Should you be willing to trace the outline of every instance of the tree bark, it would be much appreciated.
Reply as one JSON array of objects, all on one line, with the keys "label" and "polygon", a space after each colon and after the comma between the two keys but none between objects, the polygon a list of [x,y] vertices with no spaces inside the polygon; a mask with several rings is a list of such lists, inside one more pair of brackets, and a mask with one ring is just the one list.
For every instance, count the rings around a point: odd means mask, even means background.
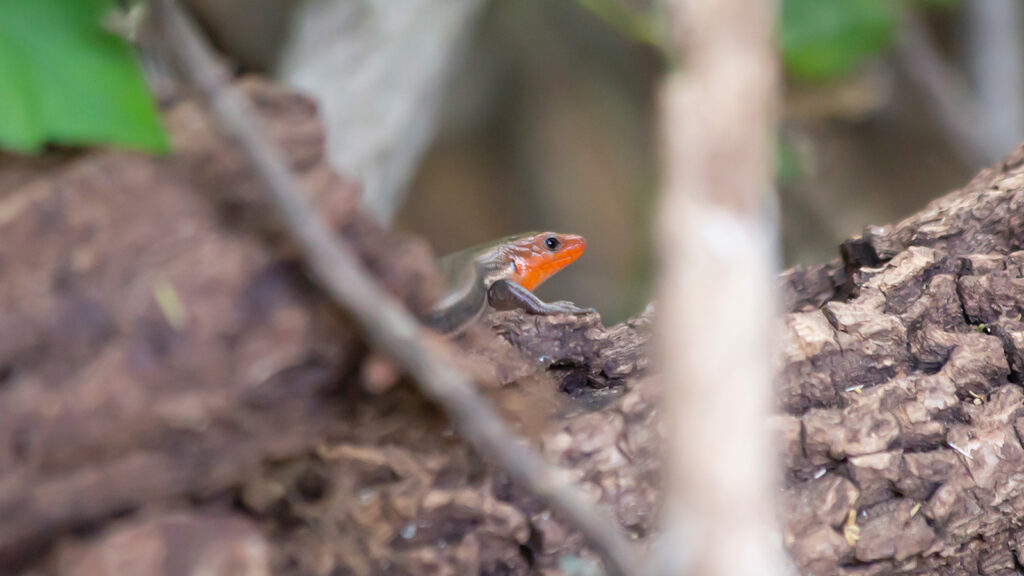
[{"label": "tree bark", "polygon": [[791,313],[786,316],[786,340],[779,390],[780,414],[775,424],[788,444],[788,502],[785,508],[787,545],[804,572],[867,574],[1017,574],[1022,534],[1016,528],[1024,517],[1024,453],[1018,432],[1024,424],[1024,396],[1020,388],[1024,354],[1024,300],[1020,295],[1024,214],[1024,148],[980,174],[963,189],[935,201],[920,213],[892,226],[866,228],[863,235],[843,243],[843,262],[786,272]]}]

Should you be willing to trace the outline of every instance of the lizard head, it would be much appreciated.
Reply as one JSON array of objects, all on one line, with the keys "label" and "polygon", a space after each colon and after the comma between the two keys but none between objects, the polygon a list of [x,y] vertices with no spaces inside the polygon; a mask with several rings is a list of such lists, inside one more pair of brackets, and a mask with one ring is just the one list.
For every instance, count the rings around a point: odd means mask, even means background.
[{"label": "lizard head", "polygon": [[531,291],[553,275],[580,257],[585,250],[586,240],[579,235],[550,232],[526,234],[511,241],[508,248],[514,268],[512,280]]}]

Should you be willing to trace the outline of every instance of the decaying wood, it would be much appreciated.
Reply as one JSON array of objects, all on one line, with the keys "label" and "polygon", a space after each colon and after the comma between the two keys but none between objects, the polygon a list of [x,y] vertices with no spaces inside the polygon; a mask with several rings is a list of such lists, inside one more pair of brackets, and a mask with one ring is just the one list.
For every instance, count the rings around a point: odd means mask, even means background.
[{"label": "decaying wood", "polygon": [[[260,219],[249,207],[258,205],[247,166],[212,132],[196,104],[184,103],[167,115],[177,153],[161,160],[125,153],[92,153],[0,194],[0,559],[14,559],[66,530],[91,525],[149,502],[191,494],[216,493],[248,476],[268,456],[286,457],[312,449],[313,439],[338,426],[347,403],[324,404],[324,398],[346,394],[337,384],[356,366],[361,346],[348,324],[314,295],[285,250],[276,255],[260,245],[260,236],[274,234],[245,226]],[[424,309],[436,284],[425,245],[398,238],[355,216],[356,193],[323,165],[321,133],[309,101],[254,84],[249,91],[273,120],[272,128],[326,218],[359,246],[366,263],[413,309]]]},{"label": "decaying wood", "polygon": [[[261,215],[248,168],[214,132],[196,104],[183,101],[167,117],[177,152],[162,160],[121,152],[91,152],[23,173],[0,190],[0,573],[99,575],[137,573],[202,574],[583,574],[598,562],[576,534],[502,475],[480,462],[433,408],[403,383],[371,394],[363,345],[350,323],[319,297]],[[775,416],[772,420],[786,469],[781,516],[786,547],[804,574],[1015,574],[1024,545],[1024,456],[1019,433],[1024,425],[1024,250],[1024,154],[1024,149],[899,225],[871,228],[843,245],[844,259],[783,274],[787,305]],[[497,332],[499,340],[466,342],[471,355],[492,367],[504,386],[491,391],[517,426],[641,543],[649,542],[659,526],[659,392],[646,349],[654,308],[627,324],[603,329],[597,317],[532,318],[504,312],[490,317],[482,333]],[[309,101],[252,83],[248,90],[326,219],[345,234],[386,287],[413,309],[424,309],[436,285],[425,246],[382,231],[353,212],[355,190],[334,176],[323,161],[320,130]]]},{"label": "decaying wood", "polygon": [[785,538],[794,558],[806,573],[890,574],[1017,574],[1024,541],[1018,527],[1024,522],[1024,453],[1019,432],[1024,425],[1024,393],[1020,390],[1024,340],[1024,277],[1022,273],[1024,229],[1024,151],[1022,147],[1002,163],[982,172],[963,189],[936,201],[922,212],[894,226],[872,227],[844,245],[845,271],[836,263],[812,270],[795,270],[786,275],[794,308],[786,318],[786,340],[778,399],[785,412],[776,421],[789,463]]}]

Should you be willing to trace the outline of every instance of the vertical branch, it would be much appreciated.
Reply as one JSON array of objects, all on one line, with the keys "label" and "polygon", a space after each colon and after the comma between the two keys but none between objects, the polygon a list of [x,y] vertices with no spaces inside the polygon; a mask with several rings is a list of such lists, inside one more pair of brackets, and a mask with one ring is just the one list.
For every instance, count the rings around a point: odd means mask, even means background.
[{"label": "vertical branch", "polygon": [[328,134],[328,157],[336,169],[361,179],[364,208],[382,223],[390,225],[401,208],[418,165],[439,129],[444,103],[462,60],[471,50],[469,45],[476,21],[488,4],[485,0],[342,0],[297,2],[291,32],[277,68],[280,79],[317,99]]},{"label": "vertical branch", "polygon": [[1019,0],[985,0],[964,3],[964,12],[967,31],[968,64],[978,103],[977,121],[981,123],[985,149],[991,159],[1000,158],[1019,144],[1024,128],[1024,71],[1019,60],[1024,50],[1024,41],[1021,37],[1021,12]]},{"label": "vertical branch", "polygon": [[903,27],[895,52],[900,70],[919,91],[924,105],[933,117],[937,128],[951,148],[968,169],[974,170],[979,169],[1011,149],[1012,145],[994,154],[985,127],[978,123],[978,104],[958,79],[955,72],[944,60],[925,26],[909,9],[903,16]]},{"label": "vertical branch", "polygon": [[777,306],[774,275],[777,265],[778,236],[773,185],[778,83],[774,39],[776,3],[762,0],[666,0],[680,69],[670,75],[662,89],[663,155],[664,165],[659,234],[661,272],[658,301],[661,329],[660,360],[666,385],[666,409],[670,438],[667,459],[667,544],[660,561],[662,574],[682,574],[680,552],[687,552],[694,574],[721,575],[776,574],[783,568],[774,528],[773,487],[776,467],[766,427],[772,391],[772,355],[770,341]]}]

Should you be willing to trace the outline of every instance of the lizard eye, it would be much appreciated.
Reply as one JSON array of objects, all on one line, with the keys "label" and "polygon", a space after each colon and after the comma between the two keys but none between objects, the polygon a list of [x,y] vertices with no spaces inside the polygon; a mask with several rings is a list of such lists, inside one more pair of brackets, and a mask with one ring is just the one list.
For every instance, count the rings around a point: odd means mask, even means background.
[{"label": "lizard eye", "polygon": [[544,242],[546,247],[552,251],[554,251],[558,249],[560,245],[560,241],[554,236],[548,236]]}]

